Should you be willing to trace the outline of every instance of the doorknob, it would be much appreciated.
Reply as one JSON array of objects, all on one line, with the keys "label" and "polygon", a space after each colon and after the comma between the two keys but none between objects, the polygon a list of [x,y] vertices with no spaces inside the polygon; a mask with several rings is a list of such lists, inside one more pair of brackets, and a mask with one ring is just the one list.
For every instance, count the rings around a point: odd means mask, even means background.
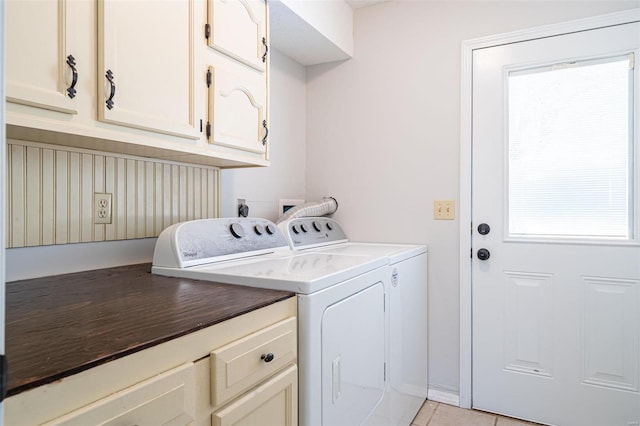
[{"label": "doorknob", "polygon": [[489,250],[485,249],[486,248],[482,248],[478,250],[477,255],[478,259],[482,261],[484,261],[490,258],[490,254]]},{"label": "doorknob", "polygon": [[489,225],[485,223],[480,223],[482,224],[479,224],[477,229],[478,229],[479,234],[483,235],[487,235],[490,231],[490,227]]}]

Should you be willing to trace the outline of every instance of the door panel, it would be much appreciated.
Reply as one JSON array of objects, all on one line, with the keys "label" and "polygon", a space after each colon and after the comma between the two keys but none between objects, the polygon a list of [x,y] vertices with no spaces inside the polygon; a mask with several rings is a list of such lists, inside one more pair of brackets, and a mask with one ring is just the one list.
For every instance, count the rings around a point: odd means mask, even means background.
[{"label": "door panel", "polygon": [[201,137],[194,124],[193,59],[193,1],[158,1],[136,2],[108,1],[101,0],[98,4],[98,117],[100,121],[195,140]]},{"label": "door panel", "polygon": [[384,284],[378,283],[329,307],[325,310],[322,321],[322,422],[327,425],[339,426],[359,425],[370,414],[382,398],[384,390],[384,365],[385,361],[384,328]]},{"label": "door panel", "polygon": [[208,45],[232,58],[259,71],[264,71],[267,51],[266,30],[266,2],[262,0],[208,0],[208,22],[211,29],[211,33],[208,39]]},{"label": "door panel", "polygon": [[264,154],[266,150],[268,127],[266,120],[266,87],[263,75],[252,70],[247,70],[240,68],[229,68],[227,63],[227,69],[225,66],[209,67],[209,79],[211,83],[209,87],[209,122],[211,127],[209,135],[209,142],[213,144],[237,149],[253,153]]},{"label": "door panel", "polygon": [[[77,38],[75,3],[64,0],[50,1],[21,1],[13,0],[6,2],[6,30],[10,40],[20,40],[20,43],[7,43],[6,50],[6,95],[9,102],[17,103],[70,114],[78,114],[77,97],[73,90],[75,86],[70,64],[77,68],[78,72],[85,72],[89,67],[88,58],[78,57],[75,42]],[[66,90],[74,86],[69,92]]]},{"label": "door panel", "polygon": [[[640,396],[638,392],[640,324],[640,244],[638,222],[638,150],[637,133],[628,131],[637,125],[638,73],[633,69],[640,42],[640,23],[617,26],[477,50],[473,53],[473,177],[472,204],[473,236],[472,286],[473,356],[472,396],[474,408],[545,423],[567,425],[631,425],[640,421]],[[594,132],[582,132],[577,148],[567,149],[566,140],[595,123],[575,113],[574,132],[569,125],[572,110],[560,107],[558,115],[551,116],[543,93],[535,89],[526,95],[533,99],[522,112],[532,126],[524,126],[525,133],[514,135],[514,111],[509,109],[510,89],[508,76],[520,72],[561,72],[614,58],[628,56],[630,103],[618,107],[628,110],[627,123],[628,145],[618,145],[628,150],[624,172],[628,221],[611,236],[606,231],[562,232],[580,219],[589,226],[600,220],[597,210],[586,213],[587,208],[571,208],[571,201],[596,203],[596,195],[584,192],[572,179],[581,176],[601,183],[583,186],[589,191],[613,178],[600,176],[598,167],[574,166],[573,158],[600,165],[612,156],[611,141],[604,136],[588,140]],[[542,216],[566,215],[549,235],[539,232],[509,232],[509,214],[514,212],[515,199],[528,198],[544,201],[521,208],[518,221],[534,210]],[[525,162],[535,171],[518,188],[515,198],[512,172],[521,153],[513,150],[513,139],[521,136],[529,139],[524,149],[538,149],[540,155]],[[480,235],[475,228],[483,221],[492,227],[488,234]],[[567,188],[565,195],[543,199],[563,185]],[[477,251],[482,248],[488,249],[489,258],[480,261]],[[543,166],[555,170],[565,169],[563,173],[539,172]],[[609,207],[605,200],[602,215],[605,225]],[[584,87],[603,84],[602,79]],[[532,128],[541,129],[538,133],[525,131]],[[582,96],[584,91],[564,96]],[[539,168],[535,167],[536,158],[541,159]],[[602,143],[606,148],[595,154]],[[556,89],[561,93],[568,84]],[[600,107],[596,98],[593,107]]]}]

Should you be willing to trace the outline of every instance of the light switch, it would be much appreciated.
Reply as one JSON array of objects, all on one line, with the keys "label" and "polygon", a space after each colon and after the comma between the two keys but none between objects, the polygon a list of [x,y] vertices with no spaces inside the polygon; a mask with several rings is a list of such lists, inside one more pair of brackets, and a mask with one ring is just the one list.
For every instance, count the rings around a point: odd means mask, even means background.
[{"label": "light switch", "polygon": [[455,202],[452,200],[435,200],[434,203],[434,220],[451,220],[455,219]]}]

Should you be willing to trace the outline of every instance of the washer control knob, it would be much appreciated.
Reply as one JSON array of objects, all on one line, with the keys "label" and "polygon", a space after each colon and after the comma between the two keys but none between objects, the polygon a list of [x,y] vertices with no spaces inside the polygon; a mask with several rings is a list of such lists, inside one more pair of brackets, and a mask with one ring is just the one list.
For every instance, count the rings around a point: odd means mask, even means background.
[{"label": "washer control knob", "polygon": [[299,229],[297,225],[293,225],[291,228],[292,230],[295,234],[299,234]]},{"label": "washer control knob", "polygon": [[331,230],[329,231],[333,230],[333,225],[329,222],[327,222],[326,226],[328,230]]},{"label": "washer control knob", "polygon": [[315,231],[320,232],[321,230],[321,223],[317,221],[313,221],[312,225],[315,230]]},{"label": "washer control knob", "polygon": [[304,223],[300,225],[300,229],[304,232],[308,232],[308,226]]},{"label": "washer control knob", "polygon": [[229,228],[231,233],[234,237],[239,239],[240,238],[244,237],[245,233],[244,229],[240,223],[232,223]]},{"label": "washer control knob", "polygon": [[271,235],[275,234],[276,230],[275,226],[271,224],[267,224],[265,228],[267,233],[267,234]]},{"label": "washer control knob", "polygon": [[261,235],[263,234],[265,230],[263,226],[259,224],[257,224],[254,226],[254,230],[257,235]]}]

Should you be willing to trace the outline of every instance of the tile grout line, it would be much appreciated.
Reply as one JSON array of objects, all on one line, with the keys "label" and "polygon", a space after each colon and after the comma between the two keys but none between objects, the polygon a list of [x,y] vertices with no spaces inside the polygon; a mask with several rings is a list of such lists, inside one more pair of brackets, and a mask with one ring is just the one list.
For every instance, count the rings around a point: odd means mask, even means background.
[{"label": "tile grout line", "polygon": [[425,426],[428,426],[431,421],[435,415],[436,412],[440,406],[440,403],[436,403],[436,406],[431,414],[427,420],[425,424]]}]

